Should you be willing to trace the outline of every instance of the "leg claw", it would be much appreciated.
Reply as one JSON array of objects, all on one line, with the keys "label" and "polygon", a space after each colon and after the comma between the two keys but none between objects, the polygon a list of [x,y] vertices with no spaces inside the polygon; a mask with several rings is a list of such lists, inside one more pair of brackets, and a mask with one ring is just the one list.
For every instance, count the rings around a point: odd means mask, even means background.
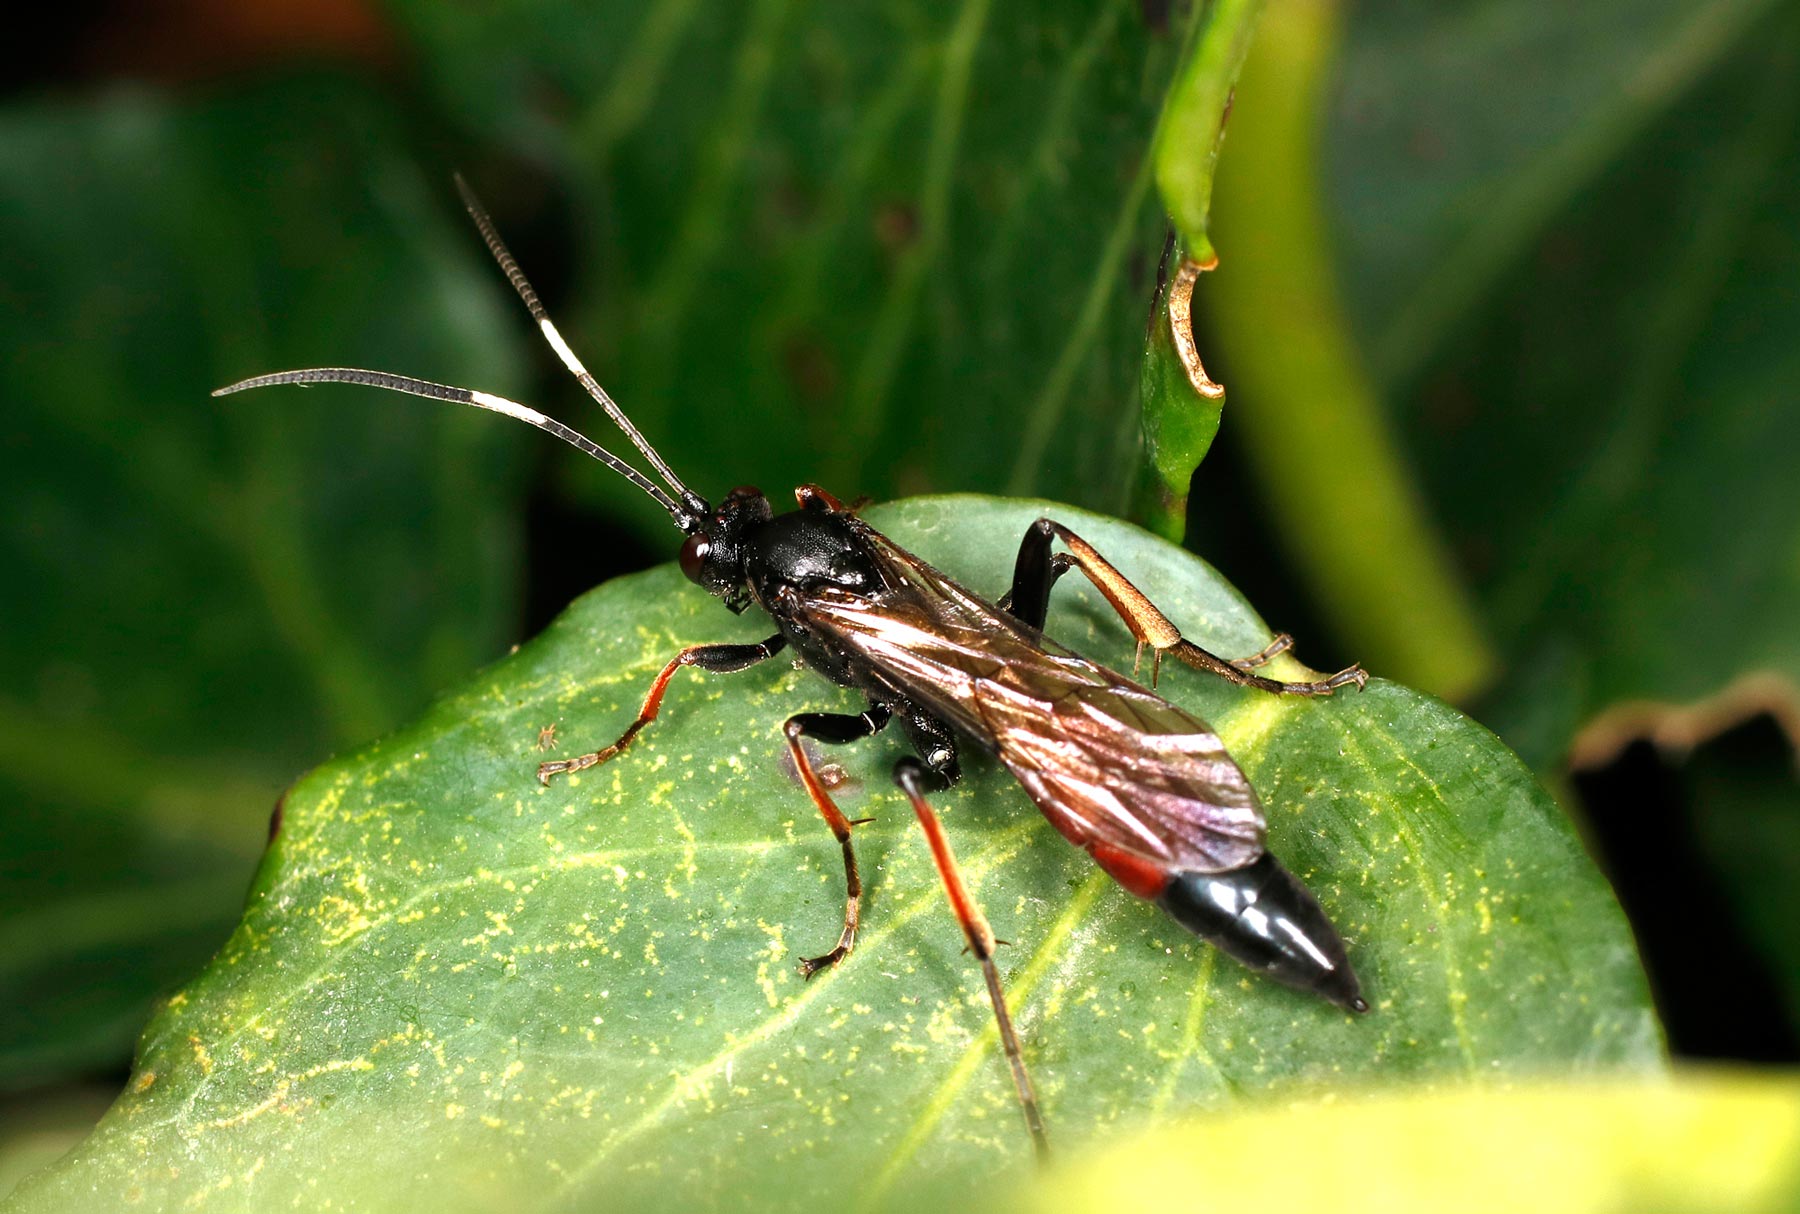
[{"label": "leg claw", "polygon": [[809,980],[818,973],[832,967],[844,958],[850,951],[850,946],[840,945],[827,953],[820,956],[800,959],[798,969],[803,978]]},{"label": "leg claw", "polygon": [[577,772],[601,764],[618,752],[617,746],[604,751],[591,753],[566,760],[549,761],[539,764],[536,774],[540,784],[548,786],[552,775]]}]

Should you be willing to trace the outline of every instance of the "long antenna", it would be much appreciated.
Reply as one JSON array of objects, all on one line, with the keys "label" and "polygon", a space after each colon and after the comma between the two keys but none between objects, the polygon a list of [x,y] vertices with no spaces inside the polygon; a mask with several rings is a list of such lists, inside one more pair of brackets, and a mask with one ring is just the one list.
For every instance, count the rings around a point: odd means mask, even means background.
[{"label": "long antenna", "polygon": [[475,223],[490,252],[538,325],[544,337],[571,373],[684,502],[690,512],[698,516],[707,513],[707,502],[688,489],[581,362],[557,330],[535,292],[497,231],[489,215],[460,174],[454,174],[454,181],[467,211]]},{"label": "long antenna", "polygon": [[660,504],[686,532],[704,516],[704,502],[699,510],[676,502],[664,490],[626,462],[563,423],[523,404],[486,392],[432,382],[386,372],[352,368],[312,368],[256,376],[215,390],[212,395],[217,397],[266,386],[335,383],[361,385],[410,394],[431,399],[469,405],[509,416],[557,437],[620,473]]}]

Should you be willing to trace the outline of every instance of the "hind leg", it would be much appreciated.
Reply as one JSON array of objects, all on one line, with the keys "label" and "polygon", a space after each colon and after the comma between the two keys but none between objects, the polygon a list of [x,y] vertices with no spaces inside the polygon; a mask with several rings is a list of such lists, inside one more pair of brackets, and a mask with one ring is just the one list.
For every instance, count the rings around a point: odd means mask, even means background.
[{"label": "hind leg", "polygon": [[1048,1140],[1034,1088],[1027,1072],[993,956],[996,942],[988,922],[966,887],[937,816],[924,798],[927,790],[944,787],[945,777],[912,758],[902,759],[894,769],[895,782],[907,796],[923,828],[952,909],[964,933],[970,950],[981,966],[998,1028],[1002,1047],[1013,1078],[1029,1134],[1040,1161],[1048,1158]]}]

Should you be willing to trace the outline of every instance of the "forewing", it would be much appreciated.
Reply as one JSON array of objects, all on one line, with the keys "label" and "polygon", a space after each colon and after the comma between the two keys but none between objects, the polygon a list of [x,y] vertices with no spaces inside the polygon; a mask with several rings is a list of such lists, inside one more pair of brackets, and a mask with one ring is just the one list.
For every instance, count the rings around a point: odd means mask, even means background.
[{"label": "forewing", "polygon": [[1119,674],[1075,655],[871,532],[890,567],[890,590],[878,599],[829,592],[807,598],[796,611],[806,628],[856,657],[886,686],[981,741],[1010,769],[1054,826],[1079,845],[1108,845],[1176,870],[1219,872],[1242,867],[1263,854],[1265,827],[1261,808],[1245,776],[1206,723]]},{"label": "forewing", "polygon": [[[998,756],[1054,822],[1063,813],[1081,828],[1080,842],[1099,841],[1155,860],[1175,870],[1221,872],[1243,867],[1263,854],[1266,823],[1253,789],[1218,737],[1200,721],[1158,697],[1116,676],[1117,684],[1084,686],[1076,693],[1052,699],[1013,696],[1010,688],[984,687],[978,705],[999,730]],[[1059,827],[1075,838],[1069,826],[1058,820]]]}]

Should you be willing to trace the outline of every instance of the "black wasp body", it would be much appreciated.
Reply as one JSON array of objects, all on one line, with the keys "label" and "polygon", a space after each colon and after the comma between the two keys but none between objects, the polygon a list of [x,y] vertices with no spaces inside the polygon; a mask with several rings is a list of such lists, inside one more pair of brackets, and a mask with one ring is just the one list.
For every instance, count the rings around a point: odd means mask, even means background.
[{"label": "black wasp body", "polygon": [[1279,682],[1253,672],[1291,644],[1285,636],[1250,658],[1224,659],[1194,645],[1100,553],[1055,519],[1038,519],[1022,539],[1009,591],[996,602],[981,598],[884,536],[819,487],[801,486],[795,510],[779,514],[757,489],[735,489],[715,508],[682,483],[568,349],[479,205],[460,183],[466,204],[491,250],[557,354],[668,485],[668,491],[594,442],[528,406],[486,393],[372,370],[325,368],[258,376],[218,392],[289,383],[359,383],[502,412],[555,435],[615,469],[662,506],[685,536],[678,559],[685,575],[739,613],[757,605],[778,629],[761,643],[693,645],[675,654],[654,680],[637,717],[611,745],[576,757],[539,764],[540,782],[617,757],[658,714],[670,680],[684,666],[720,673],[740,671],[788,650],[823,678],[861,693],[869,706],[856,714],[800,713],[785,722],[784,737],[807,792],[841,847],[846,877],[845,920],[835,947],[800,964],[808,977],[845,958],[856,943],[862,890],[851,836],[857,823],[844,817],[815,771],[802,740],[849,744],[897,723],[914,753],[896,762],[893,775],[921,823],[955,913],[986,980],[1005,1052],[1034,1143],[1041,1154],[1048,1142],[993,959],[995,938],[964,883],[927,794],[959,779],[959,746],[971,742],[1004,764],[1055,828],[1134,894],[1155,901],[1179,923],[1253,969],[1354,1012],[1368,1010],[1342,941],[1312,894],[1266,850],[1264,813],[1246,777],[1208,725],[1134,680],[1063,648],[1043,632],[1051,589],[1063,574],[1075,568],[1098,588],[1152,656],[1152,683],[1165,653],[1234,682],[1275,693],[1321,695],[1367,679],[1355,666],[1318,682]]},{"label": "black wasp body", "polygon": [[[1136,591],[1077,536],[1073,556],[1051,557],[1047,540],[1067,530],[1044,518],[1027,533],[1004,607],[987,602],[879,533],[818,487],[798,489],[799,509],[779,516],[755,489],[738,489],[684,542],[680,564],[689,578],[742,611],[746,595],[773,618],[780,632],[749,650],[767,656],[789,647],[816,673],[867,696],[870,710],[833,731],[803,717],[789,732],[838,742],[899,721],[919,759],[902,761],[903,781],[942,788],[959,777],[957,742],[971,741],[1009,766],[1053,824],[1134,893],[1158,901],[1176,920],[1248,966],[1354,1011],[1367,1010],[1342,943],[1312,895],[1264,850],[1262,816],[1247,781],[1207,725],[1129,679],[1058,646],[1041,632],[1051,583],[1068,567],[1092,568],[1097,584]],[[739,670],[746,646],[701,647],[692,664]],[[1326,684],[1277,685],[1274,689],[1306,693],[1331,689]],[[545,764],[549,775],[581,764]]]}]

